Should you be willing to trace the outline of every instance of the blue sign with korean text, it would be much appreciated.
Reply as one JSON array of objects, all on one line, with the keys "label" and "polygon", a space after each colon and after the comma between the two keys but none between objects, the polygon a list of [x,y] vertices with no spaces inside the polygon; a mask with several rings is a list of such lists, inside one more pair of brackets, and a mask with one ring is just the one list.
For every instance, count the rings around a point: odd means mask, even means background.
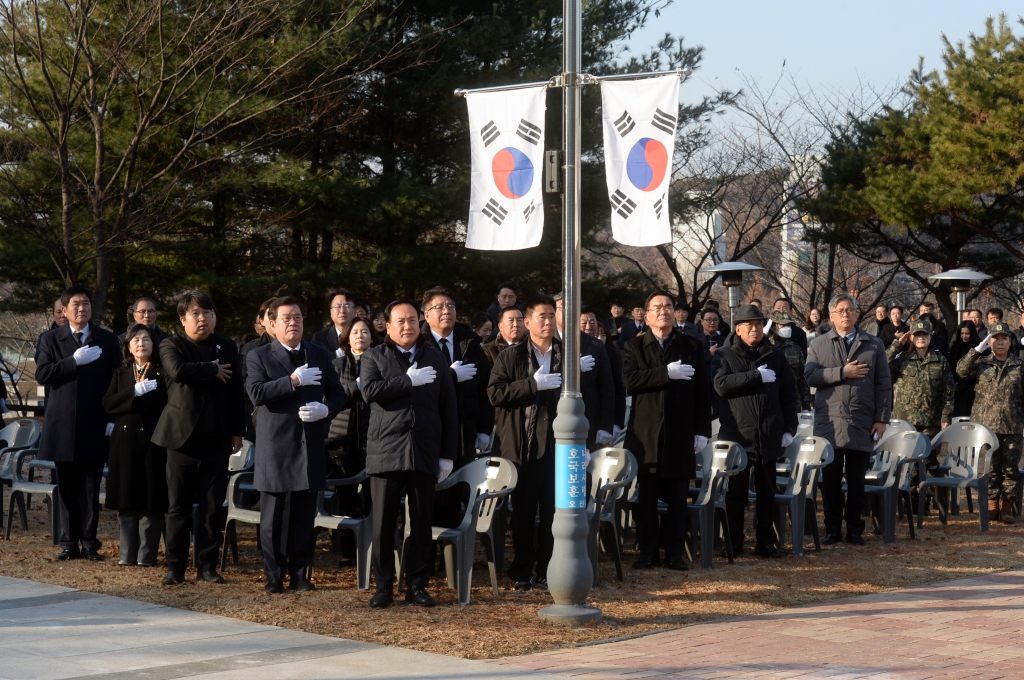
[{"label": "blue sign with korean text", "polygon": [[585,509],[587,504],[587,480],[585,460],[586,445],[570,445],[558,444],[556,448],[556,465],[555,478],[556,508],[571,509]]}]

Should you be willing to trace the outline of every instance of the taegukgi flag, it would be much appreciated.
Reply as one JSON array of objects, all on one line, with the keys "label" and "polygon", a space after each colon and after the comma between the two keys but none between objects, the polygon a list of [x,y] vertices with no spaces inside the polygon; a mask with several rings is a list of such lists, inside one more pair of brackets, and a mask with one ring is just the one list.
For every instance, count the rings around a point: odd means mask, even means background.
[{"label": "taegukgi flag", "polygon": [[544,125],[546,86],[542,86],[498,92],[467,93],[472,153],[471,201],[466,246],[473,249],[492,250],[517,250],[539,245],[543,230],[543,199],[542,174],[544,151]]},{"label": "taegukgi flag", "polygon": [[619,243],[632,246],[653,246],[671,242],[672,238],[668,204],[668,190],[672,172],[672,161],[678,113],[679,76],[673,74],[645,79],[601,82],[606,175],[612,214],[611,219],[613,238]]}]

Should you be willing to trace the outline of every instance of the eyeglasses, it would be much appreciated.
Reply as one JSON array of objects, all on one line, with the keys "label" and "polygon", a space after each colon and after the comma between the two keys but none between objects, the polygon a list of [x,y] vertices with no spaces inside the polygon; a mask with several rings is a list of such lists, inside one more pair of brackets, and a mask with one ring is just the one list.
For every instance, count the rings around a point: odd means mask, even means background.
[{"label": "eyeglasses", "polygon": [[194,310],[189,312],[188,315],[191,318],[197,320],[201,318],[212,318],[214,314],[212,310],[201,309],[203,310]]},{"label": "eyeglasses", "polygon": [[671,312],[674,309],[672,305],[657,305],[649,307],[648,311],[652,311],[656,313],[667,311]]},{"label": "eyeglasses", "polygon": [[445,311],[450,311],[454,312],[456,310],[456,306],[452,303],[443,303],[428,308],[427,311],[434,311],[438,312]]},{"label": "eyeglasses", "polygon": [[843,316],[849,316],[855,314],[855,309],[847,307],[847,308],[836,309],[831,313]]},{"label": "eyeglasses", "polygon": [[134,313],[141,315],[155,315],[158,311],[155,309],[136,309]]},{"label": "eyeglasses", "polygon": [[351,303],[345,303],[347,304],[332,305],[330,308],[331,310],[336,311],[344,310],[349,311],[353,309],[354,305]]}]

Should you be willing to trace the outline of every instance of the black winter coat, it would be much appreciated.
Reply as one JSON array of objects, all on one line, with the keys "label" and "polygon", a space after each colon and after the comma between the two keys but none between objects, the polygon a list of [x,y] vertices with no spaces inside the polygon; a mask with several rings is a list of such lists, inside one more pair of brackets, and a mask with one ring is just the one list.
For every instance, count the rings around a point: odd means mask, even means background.
[{"label": "black winter coat", "polygon": [[[756,358],[751,360],[740,340],[734,334],[716,353],[712,363],[713,386],[719,397],[718,412],[720,423],[719,438],[741,444],[752,459],[771,460],[779,458],[783,452],[781,441],[784,433],[795,434],[798,426],[799,396],[792,370],[783,352],[775,348],[766,337],[759,343]],[[776,381],[768,383],[763,382],[758,366],[763,366],[776,372]]]},{"label": "black winter coat", "polygon": [[[252,351],[272,342],[274,338],[265,332],[257,338],[243,345],[240,351],[240,358],[242,374],[242,381],[243,387],[246,383],[247,375],[247,367],[246,363],[247,355]],[[244,395],[245,413],[244,419],[246,432],[245,438],[251,442],[255,442],[256,435],[253,417],[255,409],[249,396],[247,390]]]},{"label": "black winter coat", "polygon": [[44,427],[41,436],[39,457],[44,460],[96,464],[107,462],[108,440],[105,434],[107,424],[114,420],[103,408],[102,399],[110,384],[113,374],[123,362],[120,344],[115,335],[90,322],[90,333],[85,345],[101,347],[103,353],[96,361],[80,366],[76,365],[72,354],[79,348],[69,323],[40,335],[38,350],[35,379],[50,390],[47,399]]},{"label": "black winter coat", "polygon": [[458,406],[450,366],[440,352],[425,345],[420,337],[414,360],[418,368],[433,367],[437,373],[434,382],[414,388],[407,372],[410,365],[397,346],[390,342],[371,348],[361,356],[361,381],[363,398],[371,407],[370,425],[367,444],[366,470],[370,475],[401,471],[417,471],[432,475],[439,474],[439,459],[455,460],[458,453]]},{"label": "black winter coat", "polygon": [[601,429],[611,435],[615,421],[615,404],[616,394],[611,365],[603,342],[594,337],[581,332],[580,347],[580,357],[588,355],[595,359],[595,366],[589,371],[580,373],[580,390],[584,401],[585,413],[589,426],[587,445],[591,451],[596,449],[596,432]]},{"label": "black winter coat", "polygon": [[[640,474],[656,474],[662,478],[688,482],[696,476],[695,436],[711,437],[711,393],[708,366],[704,359],[706,349],[703,342],[674,329],[664,352],[652,331],[626,342],[623,375],[626,390],[634,397],[624,446],[637,458]],[[691,380],[669,380],[667,364],[680,360],[696,369]]]},{"label": "black winter coat", "polygon": [[[476,458],[475,440],[478,433],[490,436],[494,426],[494,409],[488,399],[486,390],[489,376],[490,363],[482,347],[482,340],[471,328],[462,324],[456,324],[452,332],[454,347],[449,347],[449,351],[454,352],[452,362],[461,361],[465,364],[473,364],[477,369],[476,375],[467,381],[458,382],[455,372],[449,369],[455,389],[458,406],[459,438],[459,454],[453,465],[458,468]],[[421,328],[421,337],[425,345],[434,349],[444,356],[428,325],[424,323]]]},{"label": "black winter coat", "polygon": [[167,401],[167,395],[163,371],[160,366],[151,364],[144,378],[157,380],[157,388],[139,397],[135,395],[134,367],[124,365],[115,372],[103,401],[103,408],[117,419],[110,441],[109,469],[107,478],[105,507],[114,510],[131,510],[163,515],[168,510],[168,496],[166,476],[166,450],[150,441]]},{"label": "black winter coat", "polygon": [[605,350],[609,361],[609,365],[611,370],[614,389],[614,412],[613,425],[617,426],[621,429],[625,427],[626,398],[627,396],[625,387],[622,376],[622,360],[618,350],[613,344],[605,344]]},{"label": "black winter coat", "polygon": [[[539,367],[532,350],[532,343],[528,339],[501,352],[492,370],[487,390],[489,398],[496,410],[497,434],[500,444],[502,457],[516,464],[523,464],[530,460],[532,450],[538,459],[546,455],[554,455],[554,441],[551,425],[556,415],[559,389],[539,391],[534,376]],[[553,338],[550,373],[562,373],[562,346],[559,340]]]},{"label": "black winter coat", "polygon": [[351,353],[344,356],[335,358],[333,364],[348,398],[348,405],[331,420],[326,445],[327,453],[346,476],[352,476],[365,469],[368,431],[370,422],[371,406],[364,401],[356,382],[358,376],[357,359]]}]

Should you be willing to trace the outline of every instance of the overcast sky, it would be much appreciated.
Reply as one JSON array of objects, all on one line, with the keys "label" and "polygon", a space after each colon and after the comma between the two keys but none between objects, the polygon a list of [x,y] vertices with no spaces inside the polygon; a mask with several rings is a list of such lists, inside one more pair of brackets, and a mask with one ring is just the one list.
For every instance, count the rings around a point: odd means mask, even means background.
[{"label": "overcast sky", "polygon": [[629,44],[633,52],[642,52],[666,33],[685,37],[687,45],[704,45],[704,62],[689,83],[680,90],[683,101],[710,93],[719,88],[736,90],[743,86],[741,73],[766,85],[778,78],[784,62],[800,87],[854,90],[860,80],[880,89],[902,83],[923,55],[926,69],[941,68],[942,34],[954,42],[966,39],[971,32],[982,33],[986,17],[1005,12],[1017,36],[1024,32],[1017,20],[1024,11],[1022,4],[987,0],[860,0],[853,2],[790,0],[771,2],[748,0],[721,0],[717,2],[691,2],[677,0],[643,30],[634,35]]}]

